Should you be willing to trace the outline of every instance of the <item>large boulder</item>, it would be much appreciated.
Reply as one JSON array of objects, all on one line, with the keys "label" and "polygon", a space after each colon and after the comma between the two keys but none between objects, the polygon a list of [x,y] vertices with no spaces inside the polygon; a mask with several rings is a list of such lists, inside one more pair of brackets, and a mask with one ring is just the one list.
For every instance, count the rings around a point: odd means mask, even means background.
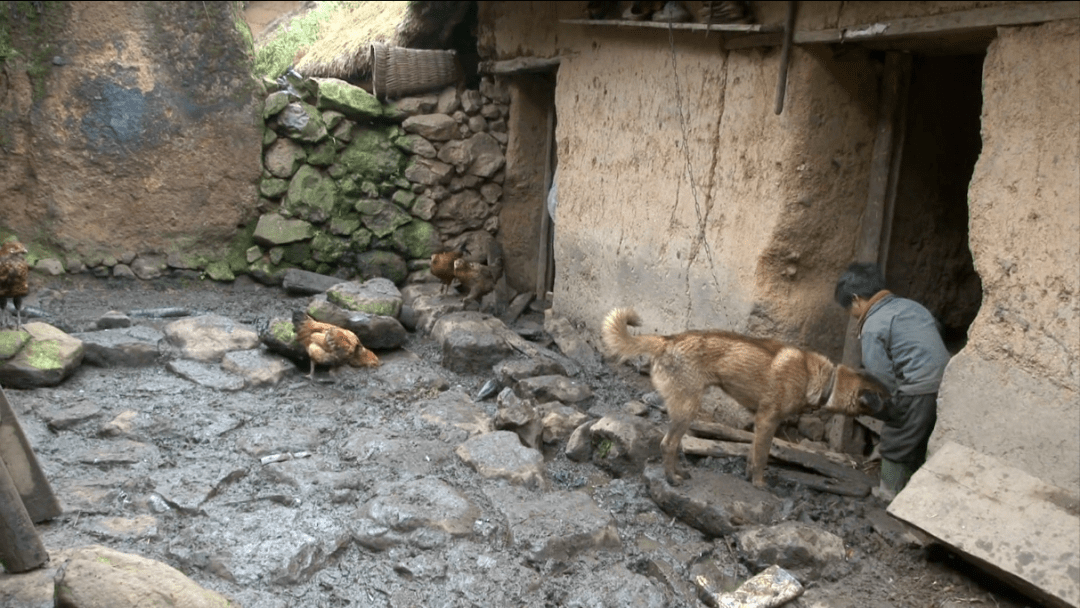
[{"label": "large boulder", "polygon": [[237,605],[224,596],[196,584],[181,572],[166,564],[136,555],[124,553],[98,545],[93,545],[73,552],[69,558],[59,569],[55,579],[55,606],[131,608],[138,606],[158,606],[164,608],[223,608]]}]

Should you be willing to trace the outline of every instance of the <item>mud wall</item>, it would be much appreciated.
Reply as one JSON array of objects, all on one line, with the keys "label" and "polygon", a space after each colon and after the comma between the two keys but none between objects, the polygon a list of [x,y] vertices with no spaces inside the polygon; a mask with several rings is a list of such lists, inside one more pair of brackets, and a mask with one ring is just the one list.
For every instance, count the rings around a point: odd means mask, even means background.
[{"label": "mud wall", "polygon": [[969,331],[968,345],[950,362],[942,386],[938,425],[930,449],[950,439],[999,458],[1074,492],[1080,491],[1080,420],[1078,344],[1080,333],[1080,34],[1080,21],[1071,20],[1034,27],[1002,28],[991,45],[984,66],[982,129],[983,146],[970,187],[970,243],[975,265],[983,284],[983,304]]},{"label": "mud wall", "polygon": [[556,312],[595,330],[610,306],[634,304],[650,330],[674,331],[692,327],[727,327],[777,335],[839,355],[845,318],[831,300],[833,281],[852,255],[865,193],[877,91],[872,61],[838,61],[828,53],[794,50],[784,114],[776,117],[773,108],[779,61],[777,48],[724,53],[717,38],[698,33],[595,27],[551,23],[582,16],[583,3],[484,3],[480,22],[495,26],[481,31],[481,44],[500,57],[562,55],[555,90],[559,204],[555,225],[556,275],[554,305]]},{"label": "mud wall", "polygon": [[[0,195],[3,208],[0,231],[14,233],[30,245],[32,257],[56,256],[75,266],[149,253],[216,251],[233,236],[239,225],[252,217],[258,197],[261,131],[254,82],[250,76],[249,44],[236,29],[235,3],[215,2],[77,2],[48,4],[64,7],[54,39],[30,42],[55,45],[55,56],[45,65],[28,65],[26,58],[10,60],[0,75]],[[43,69],[40,83],[27,75]]]}]

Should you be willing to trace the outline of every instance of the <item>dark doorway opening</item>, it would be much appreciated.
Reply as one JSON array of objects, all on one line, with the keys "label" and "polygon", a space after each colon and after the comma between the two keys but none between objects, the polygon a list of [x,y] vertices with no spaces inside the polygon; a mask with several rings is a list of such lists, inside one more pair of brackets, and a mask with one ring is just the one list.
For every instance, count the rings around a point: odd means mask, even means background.
[{"label": "dark doorway opening", "polygon": [[914,57],[908,94],[906,124],[892,214],[886,214],[882,247],[887,283],[895,293],[918,301],[928,308],[940,321],[947,346],[954,353],[964,346],[969,328],[980,308],[982,297],[982,283],[974,267],[968,239],[968,189],[981,148],[982,67],[985,54],[969,55],[927,55]]}]

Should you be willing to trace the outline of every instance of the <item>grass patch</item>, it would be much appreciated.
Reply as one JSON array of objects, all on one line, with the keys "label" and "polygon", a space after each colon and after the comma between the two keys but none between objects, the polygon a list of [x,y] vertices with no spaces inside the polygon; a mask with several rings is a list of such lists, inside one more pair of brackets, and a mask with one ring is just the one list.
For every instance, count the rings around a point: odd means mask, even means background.
[{"label": "grass patch", "polygon": [[318,7],[300,17],[293,19],[280,31],[264,42],[255,49],[254,74],[275,79],[282,75],[294,62],[299,51],[305,51],[320,38],[321,24],[329,21],[343,10],[348,9],[361,2],[328,2],[319,2]]}]

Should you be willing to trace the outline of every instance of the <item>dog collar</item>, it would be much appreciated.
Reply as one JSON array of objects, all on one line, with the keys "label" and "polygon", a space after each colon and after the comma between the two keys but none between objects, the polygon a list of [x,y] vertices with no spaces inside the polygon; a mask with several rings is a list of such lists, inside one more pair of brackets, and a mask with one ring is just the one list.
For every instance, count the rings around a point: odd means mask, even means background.
[{"label": "dog collar", "polygon": [[837,366],[834,366],[831,372],[827,388],[823,395],[819,404],[819,407],[827,404],[834,390],[837,376]]}]

